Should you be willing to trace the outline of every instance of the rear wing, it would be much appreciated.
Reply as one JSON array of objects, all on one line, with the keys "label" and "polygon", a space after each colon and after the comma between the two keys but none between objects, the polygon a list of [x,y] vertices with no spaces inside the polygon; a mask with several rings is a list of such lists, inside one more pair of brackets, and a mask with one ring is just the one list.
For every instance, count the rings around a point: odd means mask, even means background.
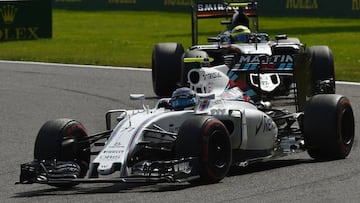
[{"label": "rear wing", "polygon": [[228,2],[220,3],[200,3],[196,0],[195,0],[192,6],[192,16],[191,14],[192,22],[192,45],[198,45],[198,19],[211,18],[231,18],[231,21],[221,21],[222,24],[228,25],[228,30],[232,23],[234,14],[238,13],[243,14],[247,17],[252,19],[252,24],[248,26],[251,28],[253,32],[258,32],[257,6],[257,2],[253,1],[249,2],[238,2],[226,3]]}]

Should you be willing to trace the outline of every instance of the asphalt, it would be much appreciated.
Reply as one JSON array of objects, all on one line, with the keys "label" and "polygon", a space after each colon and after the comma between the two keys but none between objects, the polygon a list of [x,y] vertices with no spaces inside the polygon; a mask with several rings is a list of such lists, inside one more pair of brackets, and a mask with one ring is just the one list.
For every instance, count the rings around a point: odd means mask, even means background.
[{"label": "asphalt", "polygon": [[360,156],[358,143],[359,133],[360,98],[359,83],[338,83],[336,92],[348,96],[353,106],[356,122],[356,139],[351,154],[347,159],[323,162],[314,162],[305,152],[267,163],[258,164],[243,168],[232,169],[229,175],[219,183],[215,184],[194,186],[187,183],[171,184],[140,185],[122,184],[94,184],[80,185],[72,189],[62,190],[46,185],[14,185],[19,178],[20,164],[33,160],[33,149],[36,135],[42,124],[48,120],[58,118],[73,118],[82,122],[90,134],[101,131],[105,129],[105,114],[109,109],[128,108],[138,107],[138,103],[130,101],[129,93],[144,93],[147,98],[146,103],[151,106],[155,104],[157,99],[153,92],[151,84],[151,71],[127,68],[67,65],[59,64],[27,63],[0,61],[0,103],[1,107],[0,122],[0,177],[1,181],[0,194],[0,202],[141,202],[341,202],[357,202],[360,198]]}]

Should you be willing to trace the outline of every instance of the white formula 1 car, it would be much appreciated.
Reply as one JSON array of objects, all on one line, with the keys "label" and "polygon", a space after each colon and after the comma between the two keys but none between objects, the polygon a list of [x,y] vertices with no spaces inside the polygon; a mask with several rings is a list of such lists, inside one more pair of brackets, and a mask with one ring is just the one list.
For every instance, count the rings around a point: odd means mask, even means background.
[{"label": "white formula 1 car", "polygon": [[[333,94],[318,94],[306,99],[303,112],[296,110],[292,113],[287,110],[272,108],[269,102],[263,101],[255,103],[237,87],[229,88],[228,68],[225,64],[209,68],[201,67],[190,70],[188,74],[189,87],[183,87],[174,91],[171,98],[161,98],[154,109],[144,105],[144,95],[131,95],[132,99],[142,101],[143,109],[127,110],[112,110],[106,113],[107,131],[89,136],[81,123],[71,119],[59,119],[46,122],[41,128],[36,139],[34,153],[34,161],[21,165],[20,183],[25,184],[38,183],[61,187],[67,187],[82,183],[98,183],[119,182],[127,183],[145,182],[149,183],[164,182],[199,181],[207,183],[214,183],[222,180],[227,174],[231,165],[245,166],[252,163],[267,161],[297,152],[307,151],[311,157],[317,160],[329,160],[345,158],[350,153],[354,139],[354,116],[349,100],[344,96]],[[184,62],[204,64],[212,58],[185,58]],[[93,150],[100,147],[99,151]]]}]

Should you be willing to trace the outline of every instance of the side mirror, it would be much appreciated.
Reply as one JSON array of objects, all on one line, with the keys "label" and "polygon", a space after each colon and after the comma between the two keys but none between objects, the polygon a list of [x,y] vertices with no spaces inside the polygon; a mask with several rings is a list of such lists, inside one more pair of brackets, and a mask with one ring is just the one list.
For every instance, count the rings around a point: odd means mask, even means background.
[{"label": "side mirror", "polygon": [[206,41],[211,42],[220,42],[221,41],[220,38],[216,37],[208,37],[208,40]]},{"label": "side mirror", "polygon": [[130,99],[133,100],[145,100],[145,95],[143,94],[130,94]]},{"label": "side mirror", "polygon": [[142,108],[147,111],[148,111],[148,109],[145,105],[144,100],[145,102],[145,95],[143,94],[130,94],[130,99],[133,100],[140,100]]},{"label": "side mirror", "polygon": [[276,35],[275,38],[277,40],[284,40],[288,38],[286,34],[281,34],[283,35]]}]

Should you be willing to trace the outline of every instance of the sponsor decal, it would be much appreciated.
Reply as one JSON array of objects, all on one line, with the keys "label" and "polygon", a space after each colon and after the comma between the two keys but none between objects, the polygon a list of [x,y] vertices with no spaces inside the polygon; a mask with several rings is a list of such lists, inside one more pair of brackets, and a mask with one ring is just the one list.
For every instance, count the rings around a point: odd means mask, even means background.
[{"label": "sponsor decal", "polygon": [[261,117],[258,124],[256,126],[256,130],[255,135],[258,135],[259,132],[263,132],[264,133],[269,132],[275,129],[276,127],[274,123],[271,118],[270,118],[266,116],[261,116]]},{"label": "sponsor decal", "polygon": [[5,24],[12,24],[14,21],[14,19],[18,10],[19,9],[15,7],[15,6],[7,4],[8,5],[4,5],[1,9],[0,7],[0,12],[3,20]]},{"label": "sponsor decal", "polygon": [[278,63],[287,62],[285,63],[293,62],[293,57],[290,55],[274,55],[270,57],[266,57],[266,58],[265,62],[260,56],[256,55],[242,55],[240,58],[239,63],[258,63],[262,62],[269,63]]},{"label": "sponsor decal", "polygon": [[183,162],[181,163],[175,164],[173,168],[174,168],[175,171],[180,172],[187,173],[187,174],[191,173],[192,166],[191,168],[190,162]]},{"label": "sponsor decal", "polygon": [[100,159],[107,160],[116,160],[120,159],[122,155],[125,152],[122,150],[118,151],[112,150],[105,150],[104,152],[103,150],[101,157],[100,155]]},{"label": "sponsor decal", "polygon": [[38,33],[39,29],[39,27],[14,27],[13,25],[16,20],[16,18],[17,14],[21,11],[15,6],[10,4],[5,4],[4,6],[0,7],[0,14],[3,21],[6,27],[2,28],[0,28],[0,41],[9,40],[34,39],[38,39],[39,37]]},{"label": "sponsor decal", "polygon": [[226,109],[211,109],[211,115],[224,115],[228,112],[227,111]]},{"label": "sponsor decal", "polygon": [[192,0],[164,0],[164,5],[167,6],[188,6],[192,5]]},{"label": "sponsor decal", "polygon": [[78,3],[83,1],[81,0],[56,0],[53,2],[66,3]]},{"label": "sponsor decal", "polygon": [[287,0],[286,3],[286,8],[289,9],[318,9],[318,0]]},{"label": "sponsor decal", "polygon": [[137,3],[136,0],[108,0],[108,3],[111,4],[136,4]]},{"label": "sponsor decal", "polygon": [[108,148],[113,149],[119,150],[120,149],[124,149],[125,148],[125,144],[124,146],[120,141],[116,141],[115,143],[109,146],[108,147]]},{"label": "sponsor decal", "polygon": [[239,64],[236,64],[235,67],[236,69],[249,70],[256,70],[260,67],[262,69],[283,70],[292,70],[293,68],[293,64],[294,60],[292,56],[290,55],[275,55],[268,57],[265,58],[257,55],[242,55],[239,60]]},{"label": "sponsor decal", "polygon": [[352,10],[355,11],[360,11],[360,0],[352,0]]},{"label": "sponsor decal", "polygon": [[225,5],[224,4],[212,3],[202,3],[204,4],[200,4],[196,5],[198,6],[198,12],[202,12],[215,11],[225,11],[226,9]]},{"label": "sponsor decal", "polygon": [[235,11],[236,10],[240,8],[236,7],[229,7],[223,4],[219,3],[198,3],[197,6],[198,17],[213,17],[218,16],[216,17],[227,16],[231,16]]},{"label": "sponsor decal", "polygon": [[37,27],[17,27],[15,28],[6,28],[0,29],[0,40],[9,40],[16,39],[14,40],[27,39],[37,39],[39,38],[38,34],[39,28]]},{"label": "sponsor decal", "polygon": [[220,73],[219,72],[215,72],[213,73],[207,73],[203,74],[203,79],[204,81],[211,80],[218,78],[221,78],[222,77]]},{"label": "sponsor decal", "polygon": [[204,110],[208,109],[210,102],[210,100],[206,99],[202,100],[201,100],[199,104],[198,109],[200,111],[206,111]]}]

